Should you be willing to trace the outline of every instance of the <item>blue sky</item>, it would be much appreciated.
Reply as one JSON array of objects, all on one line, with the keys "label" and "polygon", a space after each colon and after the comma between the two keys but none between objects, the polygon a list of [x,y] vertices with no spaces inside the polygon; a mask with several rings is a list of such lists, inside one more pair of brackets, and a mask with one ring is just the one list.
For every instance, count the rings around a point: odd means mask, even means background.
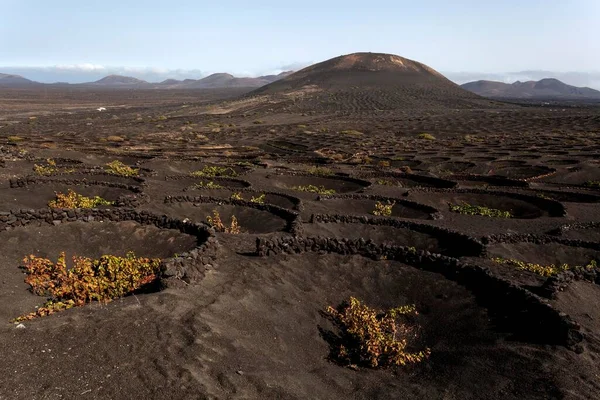
[{"label": "blue sky", "polygon": [[126,72],[134,76],[163,75],[200,77],[209,73],[226,71],[239,75],[258,75],[298,67],[339,55],[360,51],[393,53],[423,62],[440,71],[451,72],[503,73],[509,71],[538,70],[586,72],[600,69],[600,0],[523,0],[485,1],[481,0],[365,1],[240,1],[236,0],[206,1],[105,0],[98,2],[64,0],[46,1],[22,0],[0,0],[0,73],[23,66],[63,71],[70,80],[84,79],[91,74],[105,75],[111,71]]}]

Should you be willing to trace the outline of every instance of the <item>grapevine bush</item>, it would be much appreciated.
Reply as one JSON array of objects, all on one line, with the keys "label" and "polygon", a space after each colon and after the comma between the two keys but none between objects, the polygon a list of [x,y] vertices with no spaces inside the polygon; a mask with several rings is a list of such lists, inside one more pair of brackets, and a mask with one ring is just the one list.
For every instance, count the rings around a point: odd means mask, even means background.
[{"label": "grapevine bush", "polygon": [[34,312],[16,318],[15,322],[27,320],[51,314],[62,310],[84,305],[93,301],[107,303],[116,298],[123,297],[156,280],[160,272],[161,259],[155,259],[136,257],[134,253],[130,251],[124,258],[106,254],[98,259],[93,259],[85,257],[73,256],[73,267],[68,270],[64,251],[55,263],[48,259],[30,255],[23,260],[26,273],[25,282],[30,285],[31,291],[36,295],[49,297],[48,301]]}]

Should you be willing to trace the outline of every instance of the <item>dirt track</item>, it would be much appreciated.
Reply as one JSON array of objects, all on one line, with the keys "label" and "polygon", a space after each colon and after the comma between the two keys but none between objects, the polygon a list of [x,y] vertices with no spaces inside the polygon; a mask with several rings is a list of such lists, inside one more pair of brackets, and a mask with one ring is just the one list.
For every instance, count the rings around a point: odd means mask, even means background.
[{"label": "dirt track", "polygon": [[[225,219],[235,214],[245,232],[239,235],[216,234],[220,245],[216,264],[199,280],[160,292],[131,296],[104,306],[94,304],[25,323],[23,330],[8,321],[44,301],[28,292],[19,261],[31,252],[52,258],[64,250],[88,256],[134,250],[141,255],[170,257],[194,247],[195,237],[130,222],[69,222],[54,226],[43,221],[1,232],[0,291],[4,324],[0,324],[0,399],[80,399],[316,398],[513,399],[594,399],[599,391],[600,315],[597,310],[599,280],[574,279],[553,297],[545,297],[546,277],[490,261],[491,257],[513,258],[532,263],[582,264],[599,259],[600,190],[587,182],[600,182],[600,109],[592,107],[493,105],[488,108],[438,107],[393,111],[372,107],[367,93],[338,97],[322,107],[318,96],[296,104],[230,100],[232,92],[173,92],[166,98],[154,91],[56,93],[48,105],[39,106],[40,93],[21,91],[0,92],[0,129],[1,155],[0,212],[44,208],[55,192],[72,188],[88,196],[100,195],[110,199],[142,193],[136,210],[201,222],[217,208]],[[571,344],[550,342],[545,335],[524,335],[502,311],[509,297],[486,298],[482,288],[403,262],[316,251],[257,257],[256,239],[290,238],[294,234],[303,238],[320,236],[365,240],[446,255],[488,269],[490,275],[534,295],[575,322],[584,339]],[[321,311],[354,295],[379,308],[415,303],[419,309],[424,341],[433,352],[425,364],[395,371],[345,368],[327,360],[329,345],[319,328],[331,330]],[[464,202],[510,212],[514,219],[456,214],[447,206]],[[142,170],[141,179],[117,178],[102,173],[105,163],[117,159]],[[189,176],[206,166],[229,165],[236,175],[212,179]],[[51,158],[68,172],[48,177],[35,176],[34,167]],[[377,201],[396,201],[391,217],[375,217],[372,213]],[[293,189],[311,184],[336,192],[326,197]],[[210,189],[193,186],[209,180],[223,187]],[[266,206],[248,202],[265,192]],[[239,193],[244,200],[231,202],[231,194]]]}]

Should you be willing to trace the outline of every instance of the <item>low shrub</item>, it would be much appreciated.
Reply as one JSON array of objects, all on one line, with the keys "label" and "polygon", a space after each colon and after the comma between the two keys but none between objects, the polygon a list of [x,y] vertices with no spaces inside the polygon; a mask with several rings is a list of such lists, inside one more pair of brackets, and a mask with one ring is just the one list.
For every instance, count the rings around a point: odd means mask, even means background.
[{"label": "low shrub", "polygon": [[331,189],[327,189],[323,186],[307,185],[303,186],[295,186],[291,188],[294,190],[305,192],[315,193],[323,195],[329,195],[334,194],[337,192],[335,190]]},{"label": "low shrub", "polygon": [[571,266],[565,263],[560,265],[551,264],[547,265],[542,265],[534,263],[527,263],[523,261],[513,259],[491,258],[494,262],[515,267],[521,270],[532,272],[545,277],[554,276],[562,272],[569,270],[590,270],[597,269],[597,262],[593,260],[585,266]]},{"label": "low shrub", "polygon": [[105,171],[110,174],[119,176],[128,177],[134,177],[139,175],[139,169],[133,168],[126,165],[122,162],[118,160],[113,161],[106,164]]},{"label": "low shrub", "polygon": [[491,217],[502,218],[512,218],[513,214],[509,211],[504,211],[496,209],[486,207],[482,206],[471,205],[467,203],[464,203],[459,205],[455,205],[449,204],[450,211],[466,215],[479,215]]},{"label": "low shrub", "polygon": [[339,331],[339,347],[332,349],[332,358],[347,365],[355,366],[380,367],[402,366],[422,362],[430,355],[430,349],[414,352],[408,351],[409,341],[417,336],[416,323],[410,318],[418,314],[414,305],[403,306],[384,311],[376,310],[361,303],[358,299],[351,297],[349,301],[344,302],[336,308],[329,306],[326,310],[326,314]]},{"label": "low shrub", "polygon": [[376,216],[384,216],[388,217],[392,215],[392,210],[395,204],[395,202],[393,202],[387,201],[387,205],[382,203],[383,202],[377,201],[375,205],[375,210],[372,211],[372,214]]},{"label": "low shrub", "polygon": [[600,181],[588,181],[584,183],[585,188],[586,187],[595,188],[600,188]]},{"label": "low shrub", "polygon": [[68,193],[56,193],[56,199],[49,202],[48,205],[51,208],[69,209],[82,208],[94,208],[100,206],[110,206],[115,203],[99,196],[91,197],[87,197],[77,193],[69,188]]},{"label": "low shrub", "polygon": [[237,234],[241,233],[241,229],[238,222],[236,217],[233,214],[228,228],[223,222],[218,211],[213,209],[213,216],[207,216],[207,220],[208,224],[212,226],[216,231],[226,233],[233,234]]},{"label": "low shrub", "polygon": [[206,166],[199,170],[195,171],[191,173],[192,176],[197,177],[204,177],[208,178],[221,177],[234,177],[238,175],[233,169],[229,167],[217,166]]},{"label": "low shrub", "polygon": [[160,259],[141,258],[130,252],[124,257],[105,255],[97,259],[73,256],[73,268],[67,268],[64,251],[55,263],[47,259],[30,255],[23,260],[26,273],[25,282],[30,285],[31,290],[34,294],[42,296],[49,296],[48,301],[34,312],[15,318],[15,322],[29,320],[95,301],[106,303],[116,298],[123,297],[156,280],[160,272]]},{"label": "low shrub", "polygon": [[251,197],[250,202],[260,204],[264,204],[265,202],[266,193],[265,195],[264,193],[260,195],[255,197]]},{"label": "low shrub", "polygon": [[308,173],[312,175],[319,176],[329,176],[333,175],[333,172],[329,169],[330,168],[313,166],[307,170]]},{"label": "low shrub", "polygon": [[429,140],[434,140],[436,139],[435,136],[432,135],[428,133],[422,133],[418,135],[419,140],[420,139]]},{"label": "low shrub", "polygon": [[231,200],[243,200],[243,198],[240,192],[234,192],[230,197]]}]

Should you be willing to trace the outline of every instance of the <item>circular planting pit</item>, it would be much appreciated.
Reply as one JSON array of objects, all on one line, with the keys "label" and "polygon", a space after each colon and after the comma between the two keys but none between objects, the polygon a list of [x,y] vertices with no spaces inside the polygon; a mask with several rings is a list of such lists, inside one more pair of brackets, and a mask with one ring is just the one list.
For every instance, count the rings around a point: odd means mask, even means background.
[{"label": "circular planting pit", "polygon": [[125,256],[129,251],[133,251],[137,257],[165,258],[194,249],[199,244],[196,236],[185,234],[177,230],[158,228],[152,225],[142,225],[133,221],[111,222],[77,222],[60,223],[58,226],[34,224],[0,232],[0,273],[2,277],[0,284],[0,301],[4,306],[0,308],[0,320],[7,322],[11,319],[32,311],[45,301],[44,297],[34,295],[28,291],[28,286],[24,281],[25,275],[18,267],[23,265],[23,258],[30,255],[47,258],[55,263],[61,252],[65,252],[69,266],[74,255],[93,258],[98,258],[105,255]]},{"label": "circular planting pit", "polygon": [[[392,214],[378,216],[415,219],[433,219],[437,210],[433,208],[404,200],[396,199],[382,199],[380,200],[368,198],[332,198],[322,197],[318,205],[324,206],[328,213],[355,215],[368,215],[375,216],[374,212],[382,212],[377,209],[377,203],[383,206],[388,206],[387,210]],[[389,209],[389,205],[395,202],[395,204]]]},{"label": "circular planting pit", "polygon": [[447,175],[457,173],[465,173],[473,170],[476,166],[473,162],[455,161],[450,161],[448,162],[443,162],[436,165],[428,169],[432,172],[438,174]]},{"label": "circular planting pit", "polygon": [[[115,202],[125,196],[130,196],[135,194],[135,192],[122,188],[98,185],[73,185],[61,183],[57,181],[52,182],[36,183],[0,192],[0,209],[4,210],[19,209],[38,209],[48,207],[49,202],[56,199],[56,193],[61,193],[66,194],[70,189],[81,195],[92,198],[98,196],[108,201]],[[106,206],[98,206],[101,208]]]},{"label": "circular planting pit", "polygon": [[138,186],[146,181],[143,178],[135,177],[118,176],[113,174],[97,172],[91,173],[93,172],[88,173],[72,172],[74,173],[69,173],[44,177],[33,176],[29,177],[39,181],[56,181],[65,180],[85,182],[106,182],[129,186]]},{"label": "circular planting pit", "polygon": [[513,179],[531,179],[541,177],[550,174],[554,173],[556,170],[552,168],[541,166],[524,165],[520,166],[508,166],[499,168],[495,167],[492,174],[502,176]]},{"label": "circular planting pit", "polygon": [[235,216],[239,224],[242,233],[261,234],[274,232],[285,231],[289,224],[285,219],[267,211],[245,206],[210,203],[174,202],[163,204],[159,206],[161,212],[180,219],[188,219],[196,223],[207,222],[207,217],[212,217],[215,210],[219,213],[221,219],[225,226],[230,226],[231,217]]},{"label": "circular planting pit", "polygon": [[[545,199],[508,193],[478,191],[475,189],[469,190],[461,190],[435,193],[431,192],[425,194],[429,204],[438,209],[445,210],[449,210],[449,205],[457,206],[464,205],[468,205],[482,207],[503,212],[510,212],[513,218],[526,219],[538,218],[544,216],[564,216],[564,209],[560,204],[554,201]],[[477,215],[470,215],[466,214],[465,216],[474,217],[484,217]],[[460,213],[450,212],[454,215]]]},{"label": "circular planting pit", "polygon": [[230,178],[201,178],[182,175],[176,176],[167,176],[165,179],[171,187],[172,187],[176,190],[186,191],[187,190],[209,190],[232,189],[242,189],[252,186],[249,182],[243,180]]},{"label": "circular planting pit", "polygon": [[320,188],[322,187],[326,190],[332,190],[336,193],[348,193],[357,192],[369,186],[370,182],[360,180],[351,178],[340,178],[299,175],[269,175],[267,183],[279,189],[294,190],[298,191],[299,194],[303,192],[293,188],[298,187],[303,187],[314,186]]},{"label": "circular planting pit", "polygon": [[511,259],[543,265],[548,265],[552,264],[556,265],[567,264],[571,266],[582,265],[586,265],[593,259],[600,260],[600,251],[588,248],[571,246],[560,243],[548,242],[550,243],[539,244],[528,242],[519,242],[517,243],[496,243],[490,244],[487,248],[488,255],[491,257],[499,257],[505,259]]},{"label": "circular planting pit", "polygon": [[[246,361],[244,371],[253,371],[253,382],[292,381],[296,384],[278,387],[273,397],[308,398],[371,398],[392,399],[415,398],[442,398],[449,393],[448,380],[458,377],[472,384],[453,386],[450,393],[457,398],[471,398],[473,391],[501,396],[509,379],[516,387],[529,388],[532,374],[544,376],[538,360],[519,351],[520,343],[502,340],[505,335],[496,332],[486,309],[480,305],[470,291],[438,274],[421,271],[398,262],[377,262],[362,257],[311,253],[298,255],[287,255],[253,259],[245,268],[244,279],[231,279],[232,285],[224,295],[219,295],[203,313],[203,322],[209,320],[211,331],[219,333],[219,340],[232,350],[218,353],[214,362],[219,365],[238,365],[241,356]],[[420,314],[415,317],[418,335],[414,345],[416,349],[427,347],[431,349],[431,357],[420,364],[397,370],[352,369],[328,360],[339,333],[323,313],[329,305],[335,307],[353,296],[368,306],[377,309],[387,309],[404,305],[414,305]],[[533,389],[524,389],[519,392],[524,398],[552,397],[553,384],[544,380]],[[202,344],[195,341],[189,351],[203,348]],[[502,351],[489,343],[502,343]],[[322,380],[323,374],[337,378]],[[240,270],[236,267],[231,273],[237,276]]]},{"label": "circular planting pit", "polygon": [[303,226],[304,234],[308,236],[327,236],[325,237],[371,240],[378,244],[412,247],[418,250],[422,250],[454,257],[467,256],[477,256],[481,254],[482,248],[481,244],[469,239],[465,236],[441,230],[430,226],[396,226],[393,221],[386,225],[386,221],[382,224],[377,221],[370,221],[373,223],[365,223],[354,220],[350,222],[334,222],[335,218],[317,218],[314,222]]}]

